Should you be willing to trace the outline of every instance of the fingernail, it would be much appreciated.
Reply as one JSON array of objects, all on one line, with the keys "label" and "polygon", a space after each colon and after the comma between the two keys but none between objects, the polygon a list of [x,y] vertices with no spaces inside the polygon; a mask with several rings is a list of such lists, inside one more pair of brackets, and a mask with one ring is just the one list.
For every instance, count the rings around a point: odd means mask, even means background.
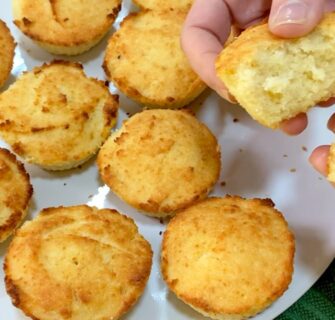
[{"label": "fingernail", "polygon": [[234,96],[230,94],[226,87],[220,84],[216,89],[215,91],[222,97],[229,102],[233,104],[237,104],[237,101]]},{"label": "fingernail", "polygon": [[275,26],[279,26],[285,24],[303,24],[307,21],[308,11],[308,7],[304,1],[298,0],[289,0],[284,3],[279,7],[277,12],[274,17],[272,23]]},{"label": "fingernail", "polygon": [[232,95],[228,92],[227,95],[228,101],[233,104],[237,104],[238,103],[234,96]]},{"label": "fingernail", "polygon": [[237,101],[234,96],[230,94],[227,90],[221,90],[219,93],[222,97],[232,104],[237,104]]}]

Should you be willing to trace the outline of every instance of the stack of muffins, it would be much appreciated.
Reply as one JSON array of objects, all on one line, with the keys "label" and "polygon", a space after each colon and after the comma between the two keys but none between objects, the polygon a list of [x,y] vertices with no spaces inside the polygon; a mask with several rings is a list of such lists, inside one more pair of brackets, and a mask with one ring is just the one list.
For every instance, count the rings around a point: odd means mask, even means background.
[{"label": "stack of muffins", "polygon": [[[14,234],[6,254],[4,266],[6,288],[14,305],[34,320],[69,319],[91,320],[118,319],[135,304],[143,292],[150,274],[153,256],[150,244],[143,237],[132,219],[110,208],[100,210],[84,205],[43,209],[37,217],[20,225],[27,213],[33,191],[28,174],[14,153],[24,161],[52,171],[71,170],[97,154],[97,165],[101,178],[116,195],[141,213],[157,218],[171,218],[163,237],[161,256],[161,271],[167,286],[183,301],[202,314],[215,319],[243,319],[260,312],[283,294],[290,284],[293,270],[294,238],[283,216],[269,199],[244,199],[238,196],[227,196],[223,198],[207,198],[219,178],[221,165],[221,153],[216,137],[186,106],[207,88],[192,70],[179,44],[182,24],[193,1],[135,1],[141,10],[126,17],[108,42],[103,65],[107,78],[124,94],[143,106],[143,110],[126,120],[117,131],[111,132],[116,123],[119,106],[118,95],[112,95],[104,82],[86,76],[80,63],[56,60],[24,73],[6,90],[0,94],[0,135],[13,152],[0,148],[0,242]],[[77,55],[89,50],[99,42],[110,29],[121,8],[121,0],[79,1],[12,0],[14,22],[19,29],[44,49],[54,54]],[[6,24],[0,22],[0,85],[4,84],[11,70],[15,45]]]}]

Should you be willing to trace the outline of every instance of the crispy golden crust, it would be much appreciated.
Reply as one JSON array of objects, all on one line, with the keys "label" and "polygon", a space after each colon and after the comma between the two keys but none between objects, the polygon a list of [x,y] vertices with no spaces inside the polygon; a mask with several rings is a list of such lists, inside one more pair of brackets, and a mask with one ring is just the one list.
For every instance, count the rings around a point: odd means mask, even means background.
[{"label": "crispy golden crust", "polygon": [[269,32],[267,24],[258,25],[245,31],[231,44],[224,49],[218,58],[216,66],[218,76],[225,84],[231,93],[253,118],[262,124],[271,128],[278,128],[282,121],[289,119],[300,113],[305,112],[320,101],[324,101],[335,95],[335,81],[333,75],[335,71],[335,13],[327,15],[321,23],[309,35],[296,39],[280,39]]},{"label": "crispy golden crust", "polygon": [[18,226],[26,215],[28,207],[33,191],[29,176],[22,163],[17,160],[15,156],[6,149],[0,148],[0,243],[7,239]]},{"label": "crispy golden crust", "polygon": [[118,96],[112,96],[103,82],[86,76],[80,64],[68,62],[56,61],[50,64],[35,68],[31,71],[23,74],[7,91],[0,95],[0,134],[11,146],[13,151],[29,162],[37,164],[48,170],[63,170],[78,166],[96,153],[109,134],[116,121],[118,106]]},{"label": "crispy golden crust", "polygon": [[150,273],[152,261],[152,253],[150,245],[139,233],[133,220],[120,214],[114,210],[106,209],[100,210],[83,205],[81,206],[52,208],[44,209],[37,218],[24,224],[16,233],[6,255],[4,265],[6,289],[12,300],[13,304],[30,317],[37,320],[52,320],[56,319],[79,320],[90,320],[117,319],[128,310],[138,300],[144,289]]},{"label": "crispy golden crust", "polygon": [[10,31],[6,25],[1,19],[0,21],[0,87],[4,84],[8,77],[11,71],[13,63],[14,53],[15,47],[15,43]]},{"label": "crispy golden crust", "polygon": [[328,157],[328,161],[327,165],[328,169],[328,180],[332,182],[335,182],[335,143],[333,144],[332,144],[330,148],[330,152]]},{"label": "crispy golden crust", "polygon": [[65,0],[12,0],[13,10],[14,22],[21,31],[49,51],[56,54],[64,54],[73,55],[81,53],[88,50],[96,44],[107,32],[112,25],[118,14],[121,8],[121,0],[100,0],[98,6],[94,0],[73,0],[69,1]]},{"label": "crispy golden crust", "polygon": [[217,181],[220,171],[220,152],[216,139],[206,126],[201,123],[192,115],[185,111],[153,109],[144,111],[135,115],[125,122],[119,131],[115,132],[105,143],[99,153],[97,161],[101,177],[105,182],[118,196],[131,205],[148,214],[156,217],[174,214],[178,210],[186,207],[205,197]]},{"label": "crispy golden crust", "polygon": [[237,197],[229,197],[223,198],[210,198],[177,214],[169,223],[163,238],[161,261],[161,266],[163,277],[171,290],[182,300],[201,313],[214,319],[237,320],[251,316],[261,311],[283,294],[291,281],[293,269],[294,245],[294,238],[280,212],[275,209],[271,199],[261,200],[257,199],[247,200]]},{"label": "crispy golden crust", "polygon": [[173,10],[163,12],[147,11],[131,14],[122,22],[121,27],[110,39],[107,48],[103,66],[108,78],[125,94],[139,103],[152,107],[176,108],[184,106],[194,99],[205,89],[205,85],[192,70],[180,46],[180,41],[179,37],[186,12]]},{"label": "crispy golden crust", "polygon": [[190,9],[194,1],[195,0],[134,0],[134,3],[138,5],[141,9],[160,10],[160,11],[165,10],[173,9],[186,10]]}]

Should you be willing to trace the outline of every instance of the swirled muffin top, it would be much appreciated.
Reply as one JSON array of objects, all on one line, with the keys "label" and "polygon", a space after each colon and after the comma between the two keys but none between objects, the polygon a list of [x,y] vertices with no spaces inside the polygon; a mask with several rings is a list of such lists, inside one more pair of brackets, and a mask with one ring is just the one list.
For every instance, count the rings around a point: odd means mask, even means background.
[{"label": "swirled muffin top", "polygon": [[150,245],[139,233],[133,220],[113,210],[107,209],[100,210],[83,205],[82,206],[49,208],[44,210],[33,220],[25,223],[17,232],[7,252],[4,265],[6,289],[12,299],[13,304],[19,308],[27,315],[34,319],[47,320],[94,320],[117,319],[134,305],[144,289],[151,270],[152,258],[152,253]]}]

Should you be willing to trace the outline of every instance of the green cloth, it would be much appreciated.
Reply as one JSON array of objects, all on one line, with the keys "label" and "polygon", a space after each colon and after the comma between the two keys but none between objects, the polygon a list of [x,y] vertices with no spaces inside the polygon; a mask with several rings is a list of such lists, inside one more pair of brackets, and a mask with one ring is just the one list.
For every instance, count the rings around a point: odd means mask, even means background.
[{"label": "green cloth", "polygon": [[334,259],[329,267],[326,271],[310,290],[300,299],[280,316],[275,319],[278,320],[335,320],[335,261]]}]

